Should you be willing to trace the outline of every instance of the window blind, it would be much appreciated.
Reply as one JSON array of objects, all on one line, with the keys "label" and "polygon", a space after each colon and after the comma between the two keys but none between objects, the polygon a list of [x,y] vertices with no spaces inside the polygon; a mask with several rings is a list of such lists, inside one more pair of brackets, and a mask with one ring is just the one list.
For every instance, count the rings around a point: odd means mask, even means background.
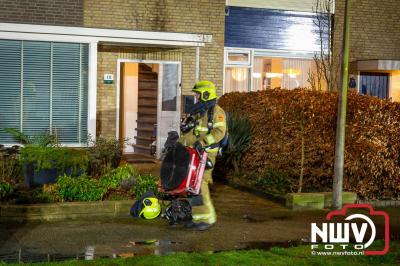
[{"label": "window blind", "polygon": [[4,131],[4,128],[12,128],[21,129],[21,70],[21,41],[5,40],[1,40],[0,43],[0,143],[9,143],[13,142],[13,138],[8,133]]},{"label": "window blind", "polygon": [[23,100],[22,104],[23,116],[22,126],[23,132],[29,135],[33,135],[37,133],[47,132],[49,130],[50,112],[50,62],[50,49],[51,43],[23,41]]},{"label": "window blind", "polygon": [[85,143],[87,139],[88,83],[88,44],[29,41],[16,41],[0,40],[0,73],[4,73],[0,79],[0,143],[15,143],[16,141],[4,131],[5,126],[20,129],[28,135],[34,135],[49,132],[56,135],[61,143]]}]

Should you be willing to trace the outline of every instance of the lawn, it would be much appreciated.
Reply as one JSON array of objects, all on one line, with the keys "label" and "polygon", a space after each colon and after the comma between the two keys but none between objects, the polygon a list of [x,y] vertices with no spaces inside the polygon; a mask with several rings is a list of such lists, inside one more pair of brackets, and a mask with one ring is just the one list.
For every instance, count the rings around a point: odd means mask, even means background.
[{"label": "lawn", "polygon": [[[34,265],[41,266],[48,266],[53,265],[57,266],[92,265],[159,265],[167,266],[192,265],[322,265],[326,266],[331,265],[400,265],[400,242],[391,242],[391,250],[388,255],[382,256],[314,256],[310,255],[310,248],[308,245],[289,248],[273,248],[269,251],[257,250],[252,250],[232,251],[212,253],[179,253],[162,256],[150,255],[152,256],[142,256],[130,258],[108,259],[102,259],[90,261],[70,261],[47,263],[39,263]],[[381,247],[382,242],[378,243]]]}]

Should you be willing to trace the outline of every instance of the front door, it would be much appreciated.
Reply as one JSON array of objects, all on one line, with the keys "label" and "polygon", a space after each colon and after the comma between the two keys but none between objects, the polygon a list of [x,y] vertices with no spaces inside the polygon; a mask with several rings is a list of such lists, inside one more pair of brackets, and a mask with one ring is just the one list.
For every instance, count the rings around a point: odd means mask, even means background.
[{"label": "front door", "polygon": [[372,96],[376,96],[383,99],[387,99],[388,97],[388,91],[389,75],[388,73],[370,72],[361,72],[360,75],[360,90],[362,94],[370,95]]},{"label": "front door", "polygon": [[162,149],[170,131],[177,131],[179,134],[180,119],[181,115],[180,110],[181,89],[180,85],[181,81],[180,70],[180,63],[160,63],[159,81],[157,120],[157,150],[156,148],[157,158],[160,158]]}]

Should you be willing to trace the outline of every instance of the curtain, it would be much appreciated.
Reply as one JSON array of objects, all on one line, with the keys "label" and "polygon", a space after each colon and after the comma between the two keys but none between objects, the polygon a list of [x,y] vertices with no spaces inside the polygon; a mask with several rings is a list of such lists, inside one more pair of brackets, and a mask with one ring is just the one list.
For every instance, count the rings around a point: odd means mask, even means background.
[{"label": "curtain", "polygon": [[308,76],[308,72],[311,68],[311,60],[301,59],[283,59],[283,69],[282,88],[288,89],[292,89],[302,87],[309,87]]},{"label": "curtain", "polygon": [[263,78],[266,78],[264,77],[263,76],[263,67],[264,59],[260,57],[254,57],[253,74],[256,73],[258,74],[254,75],[253,76],[253,89],[256,90],[262,90],[263,88]]},{"label": "curtain", "polygon": [[234,92],[245,92],[249,91],[249,69],[247,68],[233,67],[227,67],[225,71],[225,93]]}]

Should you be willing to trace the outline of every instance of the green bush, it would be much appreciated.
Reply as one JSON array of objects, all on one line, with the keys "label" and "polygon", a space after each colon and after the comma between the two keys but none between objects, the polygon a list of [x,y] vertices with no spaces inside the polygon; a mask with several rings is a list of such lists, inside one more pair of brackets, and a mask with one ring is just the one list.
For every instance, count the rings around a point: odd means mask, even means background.
[{"label": "green bush", "polygon": [[88,164],[89,158],[86,150],[80,149],[69,148],[53,147],[45,147],[33,146],[27,145],[21,149],[21,154],[20,158],[22,164],[29,165],[33,165],[36,172],[37,172],[43,169],[52,169],[54,168],[60,171],[64,171],[70,168],[72,171],[73,175],[77,175],[79,172],[86,171]]},{"label": "green bush", "polygon": [[98,180],[89,177],[85,175],[75,178],[65,175],[58,177],[56,185],[56,192],[59,197],[64,201],[93,201],[102,200],[103,196],[108,190],[100,184]]},{"label": "green bush", "polygon": [[90,157],[89,166],[89,175],[96,177],[102,176],[108,172],[112,169],[118,167],[122,156],[122,151],[124,144],[120,142],[120,140],[113,138],[106,138],[99,135],[96,140],[92,140],[89,136],[88,144],[89,148],[89,159]]},{"label": "green bush", "polygon": [[[55,188],[55,192],[60,199],[64,201],[92,201],[101,200],[110,190],[119,188],[124,181],[130,184],[128,191],[132,186],[135,181],[140,187],[144,189],[144,187],[151,183],[147,177],[143,178],[139,177],[138,171],[130,165],[122,165],[97,179],[86,176],[86,175],[75,178],[65,175],[58,178]],[[138,184],[137,180],[140,180]]]},{"label": "green bush", "polygon": [[286,175],[277,171],[272,169],[268,169],[265,174],[258,178],[256,180],[257,187],[261,188],[264,191],[268,192],[272,194],[278,194],[282,195],[293,191],[293,185],[290,178]]},{"label": "green bush", "polygon": [[246,151],[251,140],[251,128],[247,117],[240,117],[235,113],[231,113],[228,119],[229,139],[228,146],[227,150],[223,154],[223,160],[225,161],[225,165],[229,167],[233,167],[236,175],[239,173],[239,166],[243,153]]},{"label": "green bush", "polygon": [[148,175],[139,175],[136,179],[135,185],[134,190],[133,188],[136,198],[139,199],[146,191],[150,190],[153,190],[156,194],[157,192],[158,177],[154,176],[150,174],[146,174]]},{"label": "green bush", "polygon": [[127,164],[120,166],[117,168],[112,170],[108,173],[100,177],[99,181],[102,186],[107,189],[115,189],[121,185],[121,183],[129,179],[131,179],[135,180],[136,178],[139,174],[137,170],[130,165]]},{"label": "green bush", "polygon": [[56,135],[54,135],[47,133],[29,136],[16,129],[6,128],[5,131],[12,135],[17,140],[25,146],[21,149],[19,158],[21,165],[28,165],[33,166],[36,172],[47,169],[56,169],[60,172],[63,172],[67,170],[71,170],[73,175],[77,175],[85,171],[88,167],[89,158],[86,150],[81,149],[65,148],[59,147],[59,143]]},{"label": "green bush", "polygon": [[14,193],[15,189],[15,185],[12,184],[7,182],[1,182],[0,180],[0,200],[8,197],[12,194]]},{"label": "green bush", "polygon": [[20,143],[25,145],[29,145],[41,147],[52,147],[59,146],[59,142],[57,136],[49,133],[45,133],[39,134],[32,136],[30,136],[22,132],[17,129],[11,128],[5,128],[4,130],[11,135]]},{"label": "green bush", "polygon": [[49,191],[45,191],[43,187],[38,187],[33,189],[25,191],[21,190],[16,192],[15,199],[14,197],[14,202],[17,204],[29,204],[46,203],[58,202],[56,195],[48,192]]}]

